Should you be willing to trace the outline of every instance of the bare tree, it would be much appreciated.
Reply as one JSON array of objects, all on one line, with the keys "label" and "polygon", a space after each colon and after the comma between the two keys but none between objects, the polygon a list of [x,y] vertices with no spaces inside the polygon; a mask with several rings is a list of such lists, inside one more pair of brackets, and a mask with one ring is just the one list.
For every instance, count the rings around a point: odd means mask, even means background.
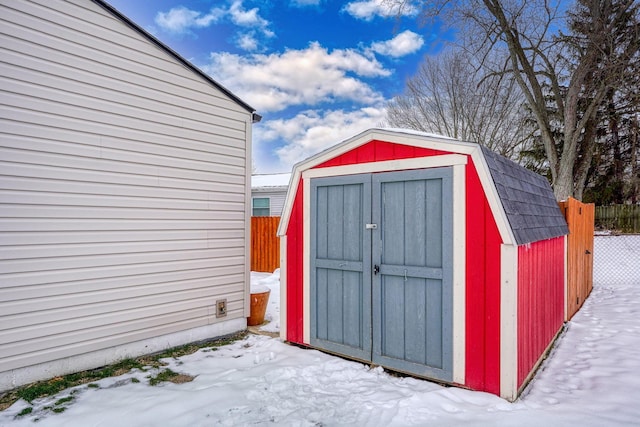
[{"label": "bare tree", "polygon": [[522,94],[514,79],[507,76],[483,76],[474,65],[474,58],[462,50],[457,49],[432,57],[427,57],[415,76],[408,80],[403,94],[394,98],[387,106],[387,121],[391,126],[408,128],[435,133],[459,139],[481,143],[507,157],[517,157],[517,148],[522,147],[529,135],[526,131],[522,103]]},{"label": "bare tree", "polygon": [[[424,19],[443,17],[446,22],[458,24],[461,29],[461,43],[475,55],[489,75],[513,75],[535,119],[548,163],[556,197],[562,200],[574,195],[581,196],[585,185],[586,172],[590,166],[595,145],[595,132],[589,132],[598,110],[606,100],[606,94],[623,80],[629,71],[629,63],[637,55],[640,44],[638,5],[634,0],[579,0],[571,12],[563,10],[564,1],[559,0],[435,0],[424,3]],[[493,52],[503,52],[508,60],[498,67],[485,61]],[[557,115],[562,124],[561,138],[553,130]],[[399,7],[405,7],[409,2],[405,0],[385,0]],[[550,115],[547,102],[550,97],[555,105],[556,115]],[[568,25],[570,30],[566,35],[561,30]]]}]

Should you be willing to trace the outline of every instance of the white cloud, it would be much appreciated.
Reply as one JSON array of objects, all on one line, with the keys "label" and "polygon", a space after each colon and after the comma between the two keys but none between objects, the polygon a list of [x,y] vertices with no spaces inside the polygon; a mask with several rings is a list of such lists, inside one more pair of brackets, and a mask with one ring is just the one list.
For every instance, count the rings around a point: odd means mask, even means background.
[{"label": "white cloud", "polygon": [[245,33],[239,35],[236,41],[237,45],[242,49],[248,51],[256,51],[258,48],[258,41],[255,37],[255,33]]},{"label": "white cloud", "polygon": [[258,143],[272,141],[284,141],[284,145],[275,151],[280,163],[280,170],[289,170],[293,164],[357,134],[369,128],[380,126],[385,117],[385,110],[381,107],[368,107],[352,111],[337,110],[320,112],[316,111],[304,111],[289,119],[272,120],[261,123],[261,130],[254,135],[259,138]]},{"label": "white cloud", "polygon": [[424,45],[424,40],[420,35],[408,30],[406,30],[390,40],[382,42],[376,42],[371,45],[371,49],[375,52],[381,55],[397,58],[416,52]]},{"label": "white cloud", "polygon": [[268,28],[269,22],[263,18],[259,16],[259,8],[254,8],[249,10],[243,9],[242,0],[235,0],[227,11],[233,23],[239,26],[246,27],[250,27],[263,29]]},{"label": "white cloud", "polygon": [[156,24],[166,31],[179,34],[188,32],[193,28],[201,28],[206,27],[216,22],[220,19],[224,12],[218,9],[214,9],[209,13],[204,15],[200,12],[188,9],[185,7],[181,6],[172,9],[167,12],[158,12],[155,19]]},{"label": "white cloud", "polygon": [[255,8],[248,10],[243,7],[243,0],[235,0],[227,9],[221,8],[214,8],[207,14],[203,14],[199,11],[191,10],[182,6],[173,8],[168,12],[157,12],[155,20],[156,24],[165,31],[177,34],[182,34],[189,33],[194,29],[207,27],[213,24],[218,23],[225,19],[230,22],[239,27],[251,29],[253,31],[240,33],[236,38],[239,47],[246,50],[252,51],[257,50],[259,41],[257,37],[258,33],[267,38],[274,38],[274,32],[269,29],[270,22],[259,15],[259,9]]},{"label": "white cloud", "polygon": [[202,68],[262,113],[272,111],[280,111],[290,106],[306,105],[311,106],[324,102],[347,100],[363,104],[374,104],[382,101],[382,95],[361,79],[361,77],[371,78],[388,76],[392,73],[383,67],[375,58],[366,56],[353,50],[335,50],[331,52],[316,43],[312,43],[308,48],[301,50],[288,50],[282,53],[245,55],[241,56],[229,53],[211,53],[211,64]]},{"label": "white cloud", "polygon": [[405,5],[400,9],[396,6],[394,6],[383,0],[368,0],[364,1],[359,1],[351,2],[344,6],[343,10],[357,19],[362,19],[369,22],[377,16],[385,18],[396,16],[400,10],[401,16],[415,16],[418,11],[416,7],[409,3]]}]

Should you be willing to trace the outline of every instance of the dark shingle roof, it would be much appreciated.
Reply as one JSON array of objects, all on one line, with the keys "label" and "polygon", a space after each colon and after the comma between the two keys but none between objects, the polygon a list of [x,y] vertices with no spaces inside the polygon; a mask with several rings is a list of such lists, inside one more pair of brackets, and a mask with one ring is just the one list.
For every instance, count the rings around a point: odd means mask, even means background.
[{"label": "dark shingle roof", "polygon": [[481,147],[483,153],[517,243],[519,245],[552,238],[568,234],[568,229],[565,219],[560,210],[547,179],[493,152],[485,147]]}]

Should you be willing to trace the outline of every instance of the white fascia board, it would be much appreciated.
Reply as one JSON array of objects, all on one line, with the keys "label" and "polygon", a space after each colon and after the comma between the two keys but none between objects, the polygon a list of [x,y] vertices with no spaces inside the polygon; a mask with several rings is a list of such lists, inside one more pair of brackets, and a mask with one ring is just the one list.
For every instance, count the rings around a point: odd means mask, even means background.
[{"label": "white fascia board", "polygon": [[292,210],[301,175],[301,164],[295,164],[291,176],[284,203],[280,221],[276,234],[281,237],[286,235],[286,233],[290,219],[291,211]]},{"label": "white fascia board", "polygon": [[495,221],[504,244],[511,245],[516,245],[515,237],[511,228],[505,211],[490,173],[489,168],[479,146],[476,146],[471,156],[483,188],[491,210],[494,216]]}]

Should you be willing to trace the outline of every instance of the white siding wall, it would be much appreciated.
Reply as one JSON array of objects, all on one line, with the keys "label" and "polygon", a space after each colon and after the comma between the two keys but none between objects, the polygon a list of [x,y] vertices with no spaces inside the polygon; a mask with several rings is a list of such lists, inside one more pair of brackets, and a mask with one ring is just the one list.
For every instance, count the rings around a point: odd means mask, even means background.
[{"label": "white siding wall", "polygon": [[271,216],[281,216],[284,204],[286,197],[286,190],[283,192],[275,192],[270,195],[270,202]]},{"label": "white siding wall", "polygon": [[[42,0],[34,1],[0,0],[0,375],[19,368],[244,317],[246,297],[247,172],[252,114],[218,89],[98,5],[88,0]],[[215,315],[215,300],[228,298],[228,317],[219,319]]]}]

